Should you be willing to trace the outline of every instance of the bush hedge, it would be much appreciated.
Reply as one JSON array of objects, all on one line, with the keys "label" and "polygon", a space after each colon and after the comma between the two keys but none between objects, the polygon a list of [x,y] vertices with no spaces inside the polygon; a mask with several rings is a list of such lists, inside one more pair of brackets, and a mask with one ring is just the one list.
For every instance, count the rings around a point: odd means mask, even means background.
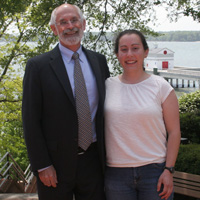
[{"label": "bush hedge", "polygon": [[176,171],[186,172],[187,173],[196,174],[200,175],[200,145],[198,144],[189,144],[185,145],[180,145],[180,147],[177,160],[176,162],[176,166],[175,167]]},{"label": "bush hedge", "polygon": [[181,133],[182,137],[187,138],[192,143],[196,143],[200,144],[200,90],[197,90],[197,91],[187,94],[182,95],[179,99],[179,103],[180,119]]},{"label": "bush hedge", "polygon": [[190,113],[186,112],[188,113],[180,113],[180,123],[181,133],[181,137],[186,138],[188,139],[190,143],[196,143],[200,144],[200,114],[198,113]]},{"label": "bush hedge", "polygon": [[179,99],[179,107],[180,113],[199,113],[200,111],[200,90],[198,90],[194,92],[187,94],[189,93],[182,95]]},{"label": "bush hedge", "polygon": [[175,167],[177,171],[180,171],[193,174],[197,174],[200,175],[200,90],[187,94],[182,95],[179,99],[180,122],[181,130],[181,136],[182,138],[186,138],[189,140],[189,144],[184,145],[180,145],[179,153],[178,156]]}]

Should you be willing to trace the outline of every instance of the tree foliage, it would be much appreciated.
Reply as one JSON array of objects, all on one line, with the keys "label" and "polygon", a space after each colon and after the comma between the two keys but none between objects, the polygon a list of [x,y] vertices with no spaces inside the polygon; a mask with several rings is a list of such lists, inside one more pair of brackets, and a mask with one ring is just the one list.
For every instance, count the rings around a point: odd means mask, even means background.
[{"label": "tree foliage", "polygon": [[[25,155],[21,117],[22,83],[22,78],[26,61],[31,57],[49,50],[57,43],[57,38],[53,36],[48,24],[52,10],[66,1],[61,0],[2,0],[0,8],[0,44],[1,48],[0,55],[0,140],[0,157],[8,150],[15,158],[24,159],[24,163],[28,161]],[[112,40],[114,33],[124,29],[133,28],[140,30],[147,35],[158,35],[147,26],[149,21],[156,21],[156,14],[154,11],[155,6],[166,5],[166,9],[172,8],[173,12],[169,12],[171,18],[177,16],[181,13],[187,15],[192,15],[195,20],[199,20],[199,11],[197,7],[198,3],[192,0],[190,1],[177,0],[159,1],[146,0],[142,1],[138,0],[78,0],[69,0],[68,3],[75,4],[79,6],[85,13],[87,23],[86,34],[83,41],[85,47],[98,51],[106,55],[109,63],[113,65],[113,74],[120,73],[120,69],[115,58],[113,57]],[[111,37],[106,34],[106,32],[112,32]],[[98,34],[92,34],[95,30]]]},{"label": "tree foliage", "polygon": [[[166,5],[166,10],[168,10],[168,17],[172,20],[173,20],[175,15],[176,19],[176,20],[182,15],[186,16],[190,16],[196,21],[200,22],[200,1],[198,0],[167,0],[163,2],[165,2],[167,6]],[[160,0],[159,2],[161,2]]]},{"label": "tree foliage", "polygon": [[24,143],[22,126],[21,119],[21,110],[22,88],[22,80],[19,76],[14,79],[7,77],[0,82],[0,89],[2,92],[0,96],[1,100],[0,107],[0,156],[4,155],[7,151],[11,152],[12,156],[17,160],[15,161],[21,161],[19,162],[23,170],[27,167],[28,161],[26,152],[26,148]]}]

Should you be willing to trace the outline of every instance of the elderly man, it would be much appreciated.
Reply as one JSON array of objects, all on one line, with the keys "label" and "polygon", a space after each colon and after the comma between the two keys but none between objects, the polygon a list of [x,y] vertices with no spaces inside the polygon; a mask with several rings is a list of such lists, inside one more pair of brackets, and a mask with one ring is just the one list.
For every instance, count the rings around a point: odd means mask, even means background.
[{"label": "elderly man", "polygon": [[51,51],[30,59],[27,63],[23,85],[23,102],[22,109],[24,133],[29,157],[33,171],[37,177],[38,194],[40,200],[72,200],[74,196],[76,200],[105,200],[103,173],[105,162],[105,158],[103,122],[103,110],[105,94],[105,79],[110,76],[105,56],[100,54],[86,49],[81,45],[81,41],[86,24],[86,22],[81,11],[76,5],[64,4],[55,9],[52,13],[50,23],[51,28],[53,32],[59,39],[59,44]]}]

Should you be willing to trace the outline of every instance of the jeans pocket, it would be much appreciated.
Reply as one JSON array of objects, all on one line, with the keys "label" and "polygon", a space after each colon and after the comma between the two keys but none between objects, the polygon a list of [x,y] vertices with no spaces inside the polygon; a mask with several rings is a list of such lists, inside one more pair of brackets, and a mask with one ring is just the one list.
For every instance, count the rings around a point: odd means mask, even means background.
[{"label": "jeans pocket", "polygon": [[165,165],[165,162],[161,163],[153,163],[152,166],[153,167],[157,169],[164,169]]}]

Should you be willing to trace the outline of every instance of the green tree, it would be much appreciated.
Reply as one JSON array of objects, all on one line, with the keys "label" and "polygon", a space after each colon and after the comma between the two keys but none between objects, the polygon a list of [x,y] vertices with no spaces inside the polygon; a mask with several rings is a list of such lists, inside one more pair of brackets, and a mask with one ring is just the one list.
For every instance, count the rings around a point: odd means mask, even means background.
[{"label": "green tree", "polygon": [[38,48],[39,46],[31,45],[30,41],[35,41],[37,34],[37,30],[42,34],[45,32],[42,30],[46,28],[42,27],[40,31],[40,27],[34,27],[32,24],[32,19],[34,19],[31,9],[32,9],[33,1],[27,0],[12,1],[13,0],[8,0],[1,2],[0,13],[0,44],[1,48],[0,57],[0,123],[0,156],[2,156],[8,151],[12,154],[16,161],[20,160],[20,165],[24,170],[28,164],[28,160],[25,145],[24,143],[22,126],[21,115],[22,87],[22,77],[24,69],[24,64],[28,58],[34,55],[38,52],[43,52],[50,48],[46,45],[40,46],[43,48]]},{"label": "green tree", "polygon": [[200,22],[200,1],[198,0],[166,0],[168,1],[164,1],[166,6],[166,10],[168,10],[168,17],[172,20],[177,20],[180,16],[184,15],[185,16],[190,16],[196,21]]},{"label": "green tree", "polygon": [[24,171],[26,169],[28,162],[26,151],[26,148],[24,143],[22,126],[21,119],[21,102],[22,90],[21,83],[22,85],[22,80],[19,76],[14,79],[8,77],[8,78],[3,79],[0,83],[0,87],[1,91],[4,90],[1,94],[0,113],[0,156],[4,155],[7,151],[11,153],[12,155],[21,166]]},{"label": "green tree", "polygon": [[[52,10],[59,5],[66,1],[60,0],[20,0],[16,1],[10,0],[2,0],[0,10],[0,44],[1,48],[0,55],[0,140],[0,153],[1,157],[7,150],[21,161],[28,162],[27,158],[24,153],[25,149],[23,138],[21,115],[22,85],[22,78],[24,71],[25,64],[28,58],[47,51],[51,49],[57,42],[57,38],[53,36],[48,24]],[[86,47],[103,53],[107,56],[109,64],[113,66],[113,74],[120,73],[120,69],[117,63],[117,60],[113,58],[113,48],[111,39],[115,33],[123,29],[134,28],[142,31],[147,35],[152,35],[156,36],[157,34],[147,26],[149,21],[156,21],[156,14],[154,11],[155,6],[164,5],[175,9],[174,16],[178,16],[178,11],[181,11],[183,14],[196,16],[195,20],[200,18],[195,6],[188,11],[188,5],[193,5],[187,3],[194,1],[187,1],[186,5],[184,1],[158,1],[146,0],[142,1],[138,0],[90,0],[69,0],[68,3],[75,4],[79,6],[83,10],[87,20],[87,27],[85,36],[83,42]],[[96,35],[92,33],[96,31]]]}]

